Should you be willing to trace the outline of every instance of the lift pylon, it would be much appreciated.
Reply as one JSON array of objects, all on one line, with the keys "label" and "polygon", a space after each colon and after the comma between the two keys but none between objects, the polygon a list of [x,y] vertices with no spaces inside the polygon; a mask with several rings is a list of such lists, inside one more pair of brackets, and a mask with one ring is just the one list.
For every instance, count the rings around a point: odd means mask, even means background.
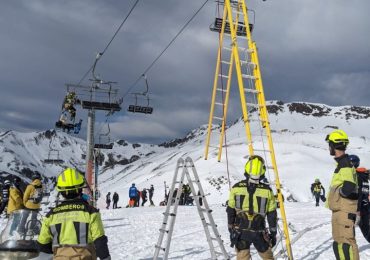
[{"label": "lift pylon", "polygon": [[[205,159],[208,159],[212,133],[218,132],[217,149],[218,155],[216,160],[221,161],[222,149],[227,145],[225,142],[225,131],[230,90],[233,82],[233,76],[236,76],[236,80],[238,87],[242,111],[242,115],[248,147],[249,155],[257,154],[264,157],[267,167],[267,171],[274,171],[275,182],[283,225],[285,239],[288,257],[292,260],[293,258],[284,205],[272,138],[261,75],[256,43],[252,40],[251,31],[253,27],[249,22],[249,11],[244,0],[226,0],[217,2],[223,6],[223,13],[222,18],[216,19],[215,24],[210,30],[219,32],[219,45],[210,112],[205,153]],[[220,127],[214,127],[214,122],[220,125]],[[224,80],[227,82],[224,86]]]}]

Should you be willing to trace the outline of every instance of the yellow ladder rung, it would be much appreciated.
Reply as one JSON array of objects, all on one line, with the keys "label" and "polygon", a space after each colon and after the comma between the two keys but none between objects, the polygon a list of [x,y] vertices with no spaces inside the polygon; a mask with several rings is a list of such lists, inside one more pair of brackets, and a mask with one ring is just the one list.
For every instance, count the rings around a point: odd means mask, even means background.
[{"label": "yellow ladder rung", "polygon": [[228,78],[230,77],[227,75],[219,74],[219,77]]},{"label": "yellow ladder rung", "polygon": [[240,62],[243,66],[243,64],[248,65],[250,65],[251,67],[255,67],[258,65],[252,62],[241,60]]},{"label": "yellow ladder rung", "polygon": [[261,92],[260,91],[252,89],[244,88],[244,91],[248,93],[253,93],[257,94]]},{"label": "yellow ladder rung", "polygon": [[246,79],[250,79],[254,80],[258,78],[252,75],[242,74],[242,77]]}]

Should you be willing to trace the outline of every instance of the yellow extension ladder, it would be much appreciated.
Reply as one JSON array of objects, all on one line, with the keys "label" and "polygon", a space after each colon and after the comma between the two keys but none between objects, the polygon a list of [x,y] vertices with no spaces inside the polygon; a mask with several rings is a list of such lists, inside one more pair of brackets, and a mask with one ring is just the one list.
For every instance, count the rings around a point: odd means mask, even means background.
[{"label": "yellow extension ladder", "polygon": [[[230,90],[232,84],[234,66],[235,64],[236,78],[238,86],[242,110],[242,118],[244,123],[247,140],[249,155],[260,155],[265,159],[267,171],[273,171],[280,209],[288,258],[292,260],[293,256],[286,217],[280,182],[279,178],[270,126],[264,93],[256,44],[252,39],[251,32],[253,25],[249,24],[249,13],[244,0],[226,0],[221,1],[224,7],[222,19],[216,18],[214,26],[211,30],[219,32],[219,45],[217,62],[212,97],[205,152],[205,159],[208,159],[209,151],[211,140],[211,133],[219,133],[218,146],[218,161],[221,161],[222,150],[227,144],[224,142],[225,138],[225,131]],[[222,125],[216,128],[213,123]],[[225,87],[223,83],[224,79],[227,82]]]}]

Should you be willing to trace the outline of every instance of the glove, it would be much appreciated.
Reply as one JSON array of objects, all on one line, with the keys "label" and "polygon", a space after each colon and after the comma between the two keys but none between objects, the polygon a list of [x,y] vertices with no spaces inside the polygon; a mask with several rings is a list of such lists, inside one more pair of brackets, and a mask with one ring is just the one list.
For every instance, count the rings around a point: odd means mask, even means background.
[{"label": "glove", "polygon": [[239,234],[238,233],[234,228],[235,227],[230,227],[229,225],[228,231],[229,229],[230,237],[230,246],[233,247],[234,247],[234,246],[236,243],[238,239]]},{"label": "glove", "polygon": [[271,246],[272,247],[274,247],[276,245],[277,241],[276,236],[277,235],[274,231],[274,233],[272,233],[269,235]]}]

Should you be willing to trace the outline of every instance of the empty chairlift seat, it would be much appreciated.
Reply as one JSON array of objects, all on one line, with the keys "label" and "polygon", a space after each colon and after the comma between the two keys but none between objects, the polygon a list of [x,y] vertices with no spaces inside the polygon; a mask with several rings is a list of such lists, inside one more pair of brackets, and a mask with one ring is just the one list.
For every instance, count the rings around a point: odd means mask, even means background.
[{"label": "empty chairlift seat", "polygon": [[131,105],[129,105],[128,111],[130,112],[137,113],[152,114],[153,112],[153,108],[148,106]]},{"label": "empty chairlift seat", "polygon": [[[222,26],[223,20],[222,18],[215,18],[215,22],[211,25],[210,30],[212,31],[221,33]],[[242,21],[239,21],[238,24],[236,34],[239,36],[247,36],[246,27]],[[229,34],[231,33],[230,29],[230,25],[228,21],[226,21],[225,28],[225,33]],[[253,31],[253,24],[249,24],[250,33],[251,32]]]}]

